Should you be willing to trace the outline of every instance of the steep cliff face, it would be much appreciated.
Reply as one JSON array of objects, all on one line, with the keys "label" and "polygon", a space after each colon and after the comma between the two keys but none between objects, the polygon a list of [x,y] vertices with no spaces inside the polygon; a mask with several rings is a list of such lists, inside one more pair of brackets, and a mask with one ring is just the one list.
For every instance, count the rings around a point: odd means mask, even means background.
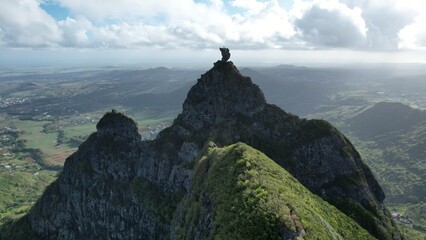
[{"label": "steep cliff face", "polygon": [[[141,141],[135,123],[124,115],[114,112],[107,113],[97,125],[97,132],[92,134],[67,161],[59,177],[46,191],[28,215],[12,226],[13,232],[9,237],[17,238],[18,231],[34,238],[71,239],[151,239],[178,238],[177,229],[182,229],[182,206],[193,190],[194,165],[198,163],[208,142],[213,142],[219,146],[226,146],[239,142],[245,143],[261,151],[291,174],[307,188],[344,212],[378,239],[400,239],[400,234],[393,224],[383,203],[384,195],[382,189],[349,141],[336,129],[325,121],[301,119],[267,103],[260,89],[247,77],[242,76],[232,62],[217,61],[211,70],[205,73],[191,89],[184,103],[182,113],[177,117],[172,126],[163,130],[154,141]],[[206,217],[204,227],[190,231],[201,239],[212,236],[204,233],[210,222],[220,217],[219,213],[212,211],[210,216]],[[307,229],[306,237],[315,236]]]},{"label": "steep cliff face", "polygon": [[[109,112],[97,123],[97,132],[92,134],[79,148],[77,152],[68,158],[58,179],[47,188],[43,196],[36,204],[27,217],[32,229],[40,235],[42,239],[49,237],[53,239],[136,239],[140,236],[150,236],[157,238],[167,231],[168,226],[157,220],[150,211],[140,199],[139,193],[141,189],[140,182],[150,177],[141,170],[151,168],[148,150],[141,141],[136,125],[131,119],[119,113]],[[160,161],[158,166],[166,171],[169,166],[162,166]],[[155,173],[160,179],[162,172]],[[140,160],[141,158],[145,160],[143,164]]]},{"label": "steep cliff face", "polygon": [[211,70],[204,74],[191,89],[186,100],[183,105],[183,111],[175,121],[172,127],[163,131],[159,137],[171,136],[175,141],[180,142],[188,141],[198,143],[210,140],[221,146],[225,146],[238,142],[244,142],[261,151],[291,173],[295,177],[306,187],[336,206],[342,211],[351,216],[378,238],[383,239],[400,238],[398,231],[392,222],[390,216],[383,203],[384,193],[369,169],[362,161],[358,153],[347,138],[325,120],[306,120],[285,112],[276,106],[267,104],[261,90],[251,82],[250,78],[242,76],[232,62],[217,61]]}]

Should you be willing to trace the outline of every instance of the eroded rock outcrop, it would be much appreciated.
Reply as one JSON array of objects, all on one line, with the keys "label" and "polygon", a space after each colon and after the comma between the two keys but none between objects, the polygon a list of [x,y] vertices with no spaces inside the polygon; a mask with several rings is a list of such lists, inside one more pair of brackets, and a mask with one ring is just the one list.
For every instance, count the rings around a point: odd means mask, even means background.
[{"label": "eroded rock outcrop", "polygon": [[[212,69],[205,73],[191,89],[183,105],[183,110],[171,126],[165,129],[152,141],[141,141],[136,125],[131,119],[117,112],[107,113],[98,123],[97,132],[92,134],[67,161],[58,179],[49,186],[39,201],[35,204],[30,213],[13,226],[17,233],[21,225],[35,236],[46,239],[166,239],[179,222],[179,218],[174,214],[178,205],[192,190],[194,167],[199,160],[207,143],[212,141],[218,146],[226,146],[239,142],[243,142],[261,151],[289,172],[307,188],[350,216],[378,239],[401,239],[383,203],[384,195],[381,188],[348,139],[327,122],[320,120],[306,120],[285,112],[276,106],[267,104],[259,87],[251,82],[249,77],[242,76],[232,62],[217,61]],[[210,231],[215,217],[213,208],[210,215],[205,215],[205,222],[200,225],[200,231]],[[211,235],[199,232],[200,239]]]}]

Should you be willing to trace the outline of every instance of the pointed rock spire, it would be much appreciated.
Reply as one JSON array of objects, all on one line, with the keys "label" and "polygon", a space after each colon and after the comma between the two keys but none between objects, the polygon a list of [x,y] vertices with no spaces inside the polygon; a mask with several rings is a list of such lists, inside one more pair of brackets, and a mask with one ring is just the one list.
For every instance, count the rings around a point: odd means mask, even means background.
[{"label": "pointed rock spire", "polygon": [[231,55],[229,49],[224,47],[223,48],[219,48],[221,52],[222,56],[222,60],[220,61],[224,62],[227,62],[230,58]]}]

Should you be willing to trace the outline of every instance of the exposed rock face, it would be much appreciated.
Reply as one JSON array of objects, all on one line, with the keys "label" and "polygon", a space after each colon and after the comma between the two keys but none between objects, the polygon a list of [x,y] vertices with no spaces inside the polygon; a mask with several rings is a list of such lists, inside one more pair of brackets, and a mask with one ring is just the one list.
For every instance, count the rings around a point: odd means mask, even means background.
[{"label": "exposed rock face", "polygon": [[117,113],[114,109],[110,112],[106,113],[102,119],[98,123],[96,127],[97,129],[97,137],[113,137],[115,141],[122,141],[126,142],[130,144],[134,144],[140,141],[141,136],[139,135],[137,126],[135,122],[131,119],[121,113]]},{"label": "exposed rock face", "polygon": [[230,120],[235,123],[240,116],[243,117],[247,116],[250,117],[264,109],[266,105],[266,102],[263,94],[258,87],[251,82],[250,78],[242,76],[231,62],[223,62],[217,61],[213,69],[203,75],[196,85],[192,87],[188,94],[187,98],[183,105],[183,111],[181,115],[182,126],[194,132],[207,132],[206,129],[213,129],[222,124],[228,124]]},{"label": "exposed rock face", "polygon": [[220,48],[220,49],[222,56],[222,61],[224,62],[228,61],[231,55],[229,49],[224,47],[225,48]]},{"label": "exposed rock face", "polygon": [[[186,100],[183,105],[183,111],[175,121],[173,126],[160,133],[159,137],[172,136],[175,140],[194,139],[196,143],[210,139],[220,146],[225,146],[238,142],[244,142],[263,152],[287,170],[301,182],[307,188],[329,201],[349,215],[353,216],[364,227],[377,237],[381,239],[400,238],[398,231],[392,222],[390,216],[383,203],[384,193],[369,169],[362,161],[359,155],[347,138],[327,122],[322,120],[309,120],[301,119],[294,115],[287,113],[274,105],[267,104],[261,90],[251,82],[250,78],[242,76],[231,62],[218,61],[211,70],[204,74],[191,89]],[[364,219],[360,216],[368,216],[368,222]],[[381,229],[376,232],[377,226]]]},{"label": "exposed rock face", "polygon": [[[168,227],[156,221],[139,199],[134,187],[139,178],[151,178],[142,169],[155,168],[151,165],[148,153],[141,151],[143,145],[137,132],[136,125],[132,120],[117,113],[107,113],[101,120],[97,127],[98,132],[93,134],[80,146],[78,151],[67,159],[64,167],[58,179],[49,187],[28,216],[32,229],[44,238],[49,237],[60,239],[136,239],[142,235],[150,236],[154,238],[161,236],[161,232],[166,232]],[[157,170],[156,176],[166,178],[168,174]],[[162,166],[160,161],[158,165],[165,171],[169,171],[168,166]],[[137,161],[141,158],[145,158],[145,162]]]},{"label": "exposed rock face", "polygon": [[[243,142],[261,151],[287,170],[306,187],[352,217],[378,239],[400,239],[400,234],[393,224],[383,203],[384,195],[381,188],[350,142],[337,130],[327,122],[319,120],[305,120],[284,111],[274,105],[267,104],[261,90],[247,77],[242,76],[232,62],[217,61],[211,70],[205,73],[191,89],[184,104],[182,113],[177,117],[172,126],[163,130],[154,141],[141,141],[136,125],[132,120],[116,112],[107,113],[98,123],[97,132],[92,134],[67,161],[58,179],[49,187],[24,220],[30,224],[30,228],[42,238],[63,239],[164,239],[170,237],[170,230],[174,228],[172,219],[178,203],[191,189],[194,164],[198,161],[206,142],[213,141],[219,146],[225,146],[238,142]],[[198,231],[205,231],[214,216],[208,215]],[[206,236],[203,232],[197,232],[201,239]]]}]

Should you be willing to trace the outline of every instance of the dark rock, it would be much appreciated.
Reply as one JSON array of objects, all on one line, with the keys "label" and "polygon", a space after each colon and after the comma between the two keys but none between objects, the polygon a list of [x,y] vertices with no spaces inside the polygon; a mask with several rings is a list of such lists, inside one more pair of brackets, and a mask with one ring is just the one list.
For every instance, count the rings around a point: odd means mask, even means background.
[{"label": "dark rock", "polygon": [[[258,86],[252,83],[249,77],[242,76],[232,62],[227,62],[229,55],[225,55],[222,61],[216,62],[213,68],[206,72],[190,90],[183,105],[183,111],[175,120],[172,126],[163,130],[154,141],[141,141],[135,122],[122,114],[114,111],[108,113],[97,123],[97,132],[93,134],[79,147],[78,151],[68,158],[58,179],[50,185],[26,217],[33,232],[46,239],[166,239],[173,228],[173,214],[182,198],[191,188],[193,169],[205,145],[210,141],[220,146],[225,146],[238,142],[243,142],[261,151],[287,170],[306,187],[355,219],[362,226],[379,239],[401,239],[399,232],[393,224],[383,203],[384,195],[381,188],[348,139],[327,122],[320,120],[306,120],[285,112],[276,106],[267,104],[264,96]],[[215,216],[207,214],[194,231],[200,239],[205,238],[201,231],[209,227]]]},{"label": "dark rock", "polygon": [[102,137],[108,136],[114,138],[115,141],[126,141],[130,143],[136,143],[141,138],[138,132],[137,124],[130,118],[121,113],[114,110],[105,114],[96,125],[97,131],[97,136]]},{"label": "dark rock", "polygon": [[[348,203],[354,201],[360,204],[363,212],[358,214],[371,216],[369,224],[355,217],[359,224],[381,239],[400,239],[399,231],[393,226],[383,202],[384,194],[382,189],[349,140],[328,122],[321,120],[309,120],[301,119],[294,115],[287,113],[274,105],[267,104],[261,90],[251,82],[250,78],[241,75],[232,62],[217,61],[211,70],[204,74],[191,89],[183,105],[183,112],[177,118],[173,127],[164,131],[160,136],[165,133],[173,135],[175,139],[186,139],[173,129],[185,129],[192,138],[203,141],[209,139],[220,146],[225,146],[238,142],[244,142],[261,151],[287,170],[294,176],[306,187],[338,207],[349,215],[357,215],[348,211]],[[376,228],[385,229],[379,233],[375,232]],[[335,203],[338,198],[339,204]]]},{"label": "dark rock", "polygon": [[224,47],[225,48],[220,48],[220,49],[222,56],[222,60],[220,61],[224,62],[227,62],[230,58],[231,55],[229,49]]}]

